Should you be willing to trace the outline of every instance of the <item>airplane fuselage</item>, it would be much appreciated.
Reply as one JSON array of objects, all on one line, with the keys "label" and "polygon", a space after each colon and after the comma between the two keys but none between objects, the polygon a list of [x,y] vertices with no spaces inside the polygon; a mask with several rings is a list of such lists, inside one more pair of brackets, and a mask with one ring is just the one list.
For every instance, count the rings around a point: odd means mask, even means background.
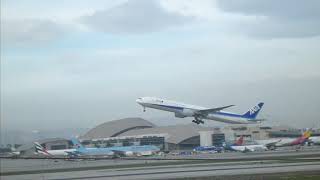
[{"label": "airplane fuselage", "polygon": [[232,149],[235,151],[245,152],[246,151],[254,152],[255,151],[264,151],[268,149],[265,146],[261,145],[242,145],[240,146],[231,146],[231,150]]},{"label": "airplane fuselage", "polygon": [[[135,101],[145,108],[151,108],[174,113],[176,117],[182,118],[187,117],[196,117],[196,113],[200,110],[205,110],[209,109],[209,108],[198,106],[183,103],[167,100],[157,98],[149,97],[142,97],[144,98],[139,98]],[[234,124],[253,124],[258,122],[260,122],[249,118],[246,118],[242,115],[228,112],[224,111],[217,111],[215,112],[211,112],[201,116],[202,119],[206,119],[211,120],[227,123]]]},{"label": "airplane fuselage", "polygon": [[118,153],[123,154],[127,156],[138,154],[144,155],[157,152],[161,150],[157,147],[152,145],[145,145],[143,146],[122,146],[116,147],[98,148],[82,148],[75,150],[77,151],[81,154],[83,155],[96,156],[100,155],[99,156],[103,155],[107,156],[111,156]]}]

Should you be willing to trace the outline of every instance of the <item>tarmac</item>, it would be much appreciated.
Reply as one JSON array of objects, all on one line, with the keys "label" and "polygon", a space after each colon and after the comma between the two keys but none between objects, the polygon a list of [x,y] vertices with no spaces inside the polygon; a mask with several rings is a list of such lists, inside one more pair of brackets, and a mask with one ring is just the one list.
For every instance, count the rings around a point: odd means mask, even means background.
[{"label": "tarmac", "polygon": [[31,179],[46,179],[50,180],[59,179],[149,179],[163,179],[190,178],[222,177],[226,176],[231,177],[235,175],[258,175],[286,173],[292,172],[309,173],[314,173],[318,174],[320,179],[320,148],[310,148],[299,151],[292,151],[288,150],[244,153],[239,153],[199,154],[186,156],[174,155],[170,155],[158,157],[143,157],[120,159],[96,160],[79,160],[71,161],[48,159],[1,159],[1,180],[22,179],[20,180]]}]

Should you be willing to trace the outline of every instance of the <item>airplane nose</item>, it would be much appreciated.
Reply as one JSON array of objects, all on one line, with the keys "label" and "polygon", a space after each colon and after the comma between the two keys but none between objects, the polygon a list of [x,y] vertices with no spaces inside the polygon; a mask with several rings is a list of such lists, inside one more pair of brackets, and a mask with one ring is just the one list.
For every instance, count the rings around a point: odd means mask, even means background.
[{"label": "airplane nose", "polygon": [[142,98],[139,98],[135,101],[140,104],[142,103]]}]

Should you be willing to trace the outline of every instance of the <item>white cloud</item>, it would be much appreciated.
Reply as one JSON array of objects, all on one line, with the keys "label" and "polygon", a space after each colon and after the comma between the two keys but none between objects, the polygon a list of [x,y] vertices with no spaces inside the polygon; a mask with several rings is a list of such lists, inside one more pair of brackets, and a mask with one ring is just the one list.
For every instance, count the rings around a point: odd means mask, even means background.
[{"label": "white cloud", "polygon": [[131,33],[135,34],[158,31],[169,28],[169,27],[181,25],[192,20],[192,17],[188,17],[177,13],[166,10],[158,1],[152,0],[141,0],[137,1],[129,1],[116,7],[109,9],[95,12],[94,14],[83,17],[79,20],[93,29],[100,31],[111,33]]}]

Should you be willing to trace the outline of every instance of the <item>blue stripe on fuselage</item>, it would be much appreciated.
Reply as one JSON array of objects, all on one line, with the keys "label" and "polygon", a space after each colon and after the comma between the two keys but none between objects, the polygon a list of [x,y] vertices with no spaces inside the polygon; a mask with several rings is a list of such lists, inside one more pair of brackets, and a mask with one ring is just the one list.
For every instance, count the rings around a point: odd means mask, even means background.
[{"label": "blue stripe on fuselage", "polygon": [[163,107],[175,109],[179,110],[183,110],[184,108],[183,107],[173,106],[164,105],[154,104],[150,104],[153,105]]},{"label": "blue stripe on fuselage", "polygon": [[225,116],[234,117],[243,118],[243,115],[229,113],[221,112],[214,112],[213,114],[221,115]]},{"label": "blue stripe on fuselage", "polygon": [[[223,115],[224,116],[235,117],[240,118],[244,118],[243,115],[229,113],[223,112],[215,112],[211,114]],[[184,108],[185,107],[174,106],[164,105],[154,104],[150,104],[153,105],[163,107],[175,109],[179,110],[183,110]]]}]

